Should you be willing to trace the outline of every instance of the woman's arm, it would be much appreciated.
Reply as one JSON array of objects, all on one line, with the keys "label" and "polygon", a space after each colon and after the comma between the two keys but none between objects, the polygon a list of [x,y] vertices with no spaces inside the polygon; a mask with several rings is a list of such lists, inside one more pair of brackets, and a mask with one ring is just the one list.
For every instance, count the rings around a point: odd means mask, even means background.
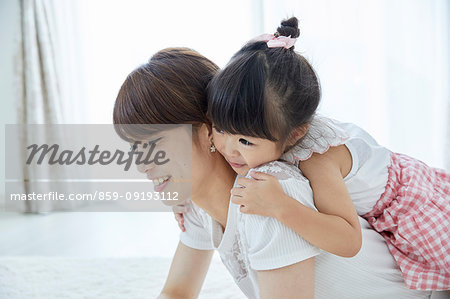
[{"label": "woman's arm", "polygon": [[169,298],[178,299],[197,298],[199,294],[211,261],[214,250],[199,250],[191,248],[180,242],[173,259],[166,282],[160,295],[158,298],[163,299]]},{"label": "woman's arm", "polygon": [[282,268],[271,270],[259,271],[257,272],[261,299],[270,298],[314,298],[314,257]]}]

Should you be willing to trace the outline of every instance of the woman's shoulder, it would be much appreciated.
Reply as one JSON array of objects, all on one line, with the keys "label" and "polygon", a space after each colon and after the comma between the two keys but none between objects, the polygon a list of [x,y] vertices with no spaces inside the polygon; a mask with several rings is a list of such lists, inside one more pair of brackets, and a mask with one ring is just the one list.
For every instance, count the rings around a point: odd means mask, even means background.
[{"label": "woman's shoulder", "polygon": [[[239,232],[245,240],[244,244],[246,244],[248,257],[252,269],[257,270],[268,270],[277,269],[297,263],[317,255],[320,253],[320,249],[314,246],[305,240],[291,229],[273,217],[268,217],[252,214],[247,214],[239,213]],[[308,180],[302,176],[300,172],[294,165],[281,161],[273,161],[248,171],[260,171],[274,176],[278,179],[286,194],[305,205],[315,209],[312,193]],[[274,197],[274,201],[278,200]]]},{"label": "woman's shoulder", "polygon": [[263,172],[271,175],[277,178],[286,194],[291,197],[295,199],[305,205],[316,210],[314,203],[313,196],[313,192],[309,183],[309,180],[303,175],[298,167],[290,163],[280,160],[276,160],[278,161],[273,161],[252,169],[251,169],[246,177],[251,179],[250,173],[253,171]]},{"label": "woman's shoulder", "polygon": [[189,219],[190,221],[195,222],[200,225],[207,227],[211,220],[211,217],[207,214],[205,210],[204,210],[198,206],[191,200],[190,200],[185,203],[185,207],[187,208],[188,212],[184,213],[184,217]]}]

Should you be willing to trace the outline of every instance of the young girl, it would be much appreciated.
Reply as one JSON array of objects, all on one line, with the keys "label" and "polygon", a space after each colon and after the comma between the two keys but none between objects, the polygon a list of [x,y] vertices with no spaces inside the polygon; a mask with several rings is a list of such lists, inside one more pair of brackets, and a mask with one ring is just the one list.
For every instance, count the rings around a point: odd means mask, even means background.
[{"label": "young girl", "polygon": [[[275,35],[263,35],[250,42],[234,55],[231,61],[210,83],[208,112],[214,126],[212,151],[217,148],[236,172],[247,177],[238,179],[239,188],[231,189],[233,203],[241,205],[241,212],[274,217],[292,229],[312,244],[334,254],[351,257],[357,253],[361,245],[361,235],[357,214],[365,218],[384,238],[401,271],[409,288],[424,290],[446,290],[450,288],[450,174],[442,170],[429,167],[422,162],[401,154],[393,153],[376,143],[372,137],[355,125],[343,123],[315,115],[320,99],[320,87],[314,70],[304,57],[293,51],[293,46],[299,34],[297,18],[292,18],[282,22]],[[276,178],[261,172],[248,172],[253,168],[280,158],[295,164],[309,181],[314,193],[314,201],[319,213],[301,205],[298,201],[286,196]]]}]

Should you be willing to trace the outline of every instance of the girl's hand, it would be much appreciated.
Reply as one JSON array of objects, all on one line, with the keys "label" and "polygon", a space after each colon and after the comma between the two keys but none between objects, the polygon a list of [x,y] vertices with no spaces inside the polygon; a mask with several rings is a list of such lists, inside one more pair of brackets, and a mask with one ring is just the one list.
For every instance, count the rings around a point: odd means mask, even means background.
[{"label": "girl's hand", "polygon": [[273,217],[277,218],[278,213],[283,204],[279,200],[291,200],[293,199],[287,196],[277,178],[271,175],[261,172],[251,171],[250,176],[254,179],[244,178],[238,178],[236,182],[242,187],[235,187],[231,189],[232,196],[231,201],[235,204],[241,205],[240,210],[242,213],[251,214],[255,214],[263,216]]},{"label": "girl's hand", "polygon": [[189,211],[189,208],[185,205],[176,205],[172,207],[172,208],[175,218],[176,222],[177,220],[178,225],[182,232],[185,232],[186,230],[184,226],[184,218],[183,213],[185,213]]}]

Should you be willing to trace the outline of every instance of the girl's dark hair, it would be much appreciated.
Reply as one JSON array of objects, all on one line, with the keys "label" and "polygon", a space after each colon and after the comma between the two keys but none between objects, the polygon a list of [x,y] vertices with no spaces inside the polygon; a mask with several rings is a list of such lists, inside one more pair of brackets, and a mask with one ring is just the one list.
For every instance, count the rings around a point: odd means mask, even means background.
[{"label": "girl's dark hair", "polygon": [[[208,86],[208,113],[214,125],[219,129],[232,134],[237,134],[285,142],[294,129],[311,121],[318,106],[321,94],[318,79],[313,68],[303,56],[293,51],[293,47],[289,49],[281,48],[269,48],[266,42],[250,42],[236,53],[226,67],[215,76]],[[293,17],[282,21],[276,32],[281,36],[290,36],[296,39],[300,33],[297,18]]]},{"label": "girl's dark hair", "polygon": [[[154,54],[146,64],[142,65],[129,74],[121,87],[115,102],[113,120],[117,133],[126,140],[140,140],[150,134],[148,124],[171,124],[175,125],[184,124],[192,124],[194,137],[201,124],[210,122],[206,116],[207,108],[207,100],[206,87],[218,69],[217,65],[194,50],[187,48],[166,48]],[[137,124],[143,126],[125,126]],[[156,130],[161,129],[150,126]]]}]

